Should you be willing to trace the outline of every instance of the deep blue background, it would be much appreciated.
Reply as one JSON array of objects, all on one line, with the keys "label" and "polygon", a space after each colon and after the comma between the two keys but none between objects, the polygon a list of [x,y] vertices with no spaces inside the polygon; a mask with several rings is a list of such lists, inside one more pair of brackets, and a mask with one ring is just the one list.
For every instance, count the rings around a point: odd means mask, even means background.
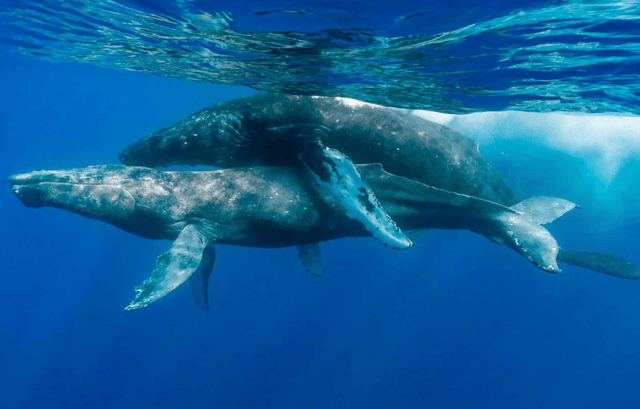
[{"label": "deep blue background", "polygon": [[[0,190],[0,222],[2,258],[0,362],[0,408],[385,408],[640,408],[640,284],[569,267],[559,276],[542,273],[513,251],[466,232],[430,232],[417,242],[416,248],[405,252],[392,251],[368,239],[343,240],[322,244],[326,276],[317,279],[303,270],[293,249],[267,250],[220,246],[210,285],[211,310],[205,313],[194,306],[183,287],[147,309],[126,314],[123,309],[134,296],[133,287],[146,279],[169,242],[144,240],[101,223],[58,210],[25,208],[6,187]],[[28,58],[0,48],[0,175],[116,162],[123,146],[208,104],[251,92],[245,89],[194,83],[141,74],[102,70],[91,66],[52,64]],[[637,251],[639,219],[636,213],[638,198],[626,186],[640,166],[630,163],[604,192],[616,206],[599,209],[587,205],[597,203],[579,160],[538,147],[514,144],[487,148],[488,155],[510,183],[516,182],[529,194],[559,195],[586,205],[555,223],[552,230],[562,245],[611,252],[640,263]],[[627,213],[607,214],[613,207]]]}]

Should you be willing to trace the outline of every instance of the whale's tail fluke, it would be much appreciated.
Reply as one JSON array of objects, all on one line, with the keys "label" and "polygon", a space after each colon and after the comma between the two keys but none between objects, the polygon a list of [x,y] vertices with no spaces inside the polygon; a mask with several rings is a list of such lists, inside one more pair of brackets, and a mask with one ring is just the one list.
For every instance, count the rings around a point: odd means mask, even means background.
[{"label": "whale's tail fluke", "polygon": [[557,258],[560,247],[553,236],[543,225],[552,222],[577,206],[573,203],[563,199],[550,197],[533,197],[510,207],[508,211],[498,213],[492,218],[497,224],[484,234],[498,243],[509,246],[525,257],[542,270],[553,273],[562,272],[557,263]]},{"label": "whale's tail fluke", "polygon": [[[533,251],[541,259],[552,260],[595,271],[612,276],[628,279],[640,279],[640,269],[628,262],[615,256],[595,252],[563,249],[558,245],[548,231],[541,226],[536,228],[526,222],[522,225],[518,217],[506,214],[498,218],[508,223],[507,231],[515,233],[514,241],[526,257]],[[578,206],[570,202],[562,199],[546,197],[533,197],[510,207],[536,224],[543,225],[551,222]],[[551,268],[546,271],[555,272],[561,271],[556,264],[556,268]]]}]

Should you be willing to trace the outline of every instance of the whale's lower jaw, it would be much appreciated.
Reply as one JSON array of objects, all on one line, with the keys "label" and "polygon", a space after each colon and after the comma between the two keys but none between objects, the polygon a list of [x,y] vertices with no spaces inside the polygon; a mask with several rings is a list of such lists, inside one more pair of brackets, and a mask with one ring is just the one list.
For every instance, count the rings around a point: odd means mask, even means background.
[{"label": "whale's lower jaw", "polygon": [[13,192],[18,198],[26,207],[35,208],[45,207],[49,205],[41,199],[40,194],[40,190],[38,189],[38,185],[12,185],[11,188]]}]

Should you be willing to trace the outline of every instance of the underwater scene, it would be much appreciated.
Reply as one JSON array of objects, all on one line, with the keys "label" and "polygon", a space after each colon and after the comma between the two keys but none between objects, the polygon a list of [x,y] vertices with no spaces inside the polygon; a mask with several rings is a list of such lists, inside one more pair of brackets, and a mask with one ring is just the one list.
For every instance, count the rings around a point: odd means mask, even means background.
[{"label": "underwater scene", "polygon": [[0,193],[2,246],[0,408],[494,408],[640,408],[640,158],[640,1],[396,1],[0,0],[0,172],[8,182]]}]

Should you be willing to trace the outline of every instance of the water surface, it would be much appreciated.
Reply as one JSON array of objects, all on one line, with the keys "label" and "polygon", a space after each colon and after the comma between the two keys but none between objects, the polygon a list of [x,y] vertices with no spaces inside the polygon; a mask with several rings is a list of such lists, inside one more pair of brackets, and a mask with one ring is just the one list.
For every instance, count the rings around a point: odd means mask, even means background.
[{"label": "water surface", "polygon": [[0,39],[25,53],[55,61],[85,62],[112,69],[124,69],[204,82],[244,85],[257,89],[301,94],[338,95],[386,105],[426,109],[451,113],[511,109],[542,112],[556,111],[640,113],[640,1],[494,1],[490,2],[356,1],[285,1],[112,1],[4,1],[1,11]]}]

